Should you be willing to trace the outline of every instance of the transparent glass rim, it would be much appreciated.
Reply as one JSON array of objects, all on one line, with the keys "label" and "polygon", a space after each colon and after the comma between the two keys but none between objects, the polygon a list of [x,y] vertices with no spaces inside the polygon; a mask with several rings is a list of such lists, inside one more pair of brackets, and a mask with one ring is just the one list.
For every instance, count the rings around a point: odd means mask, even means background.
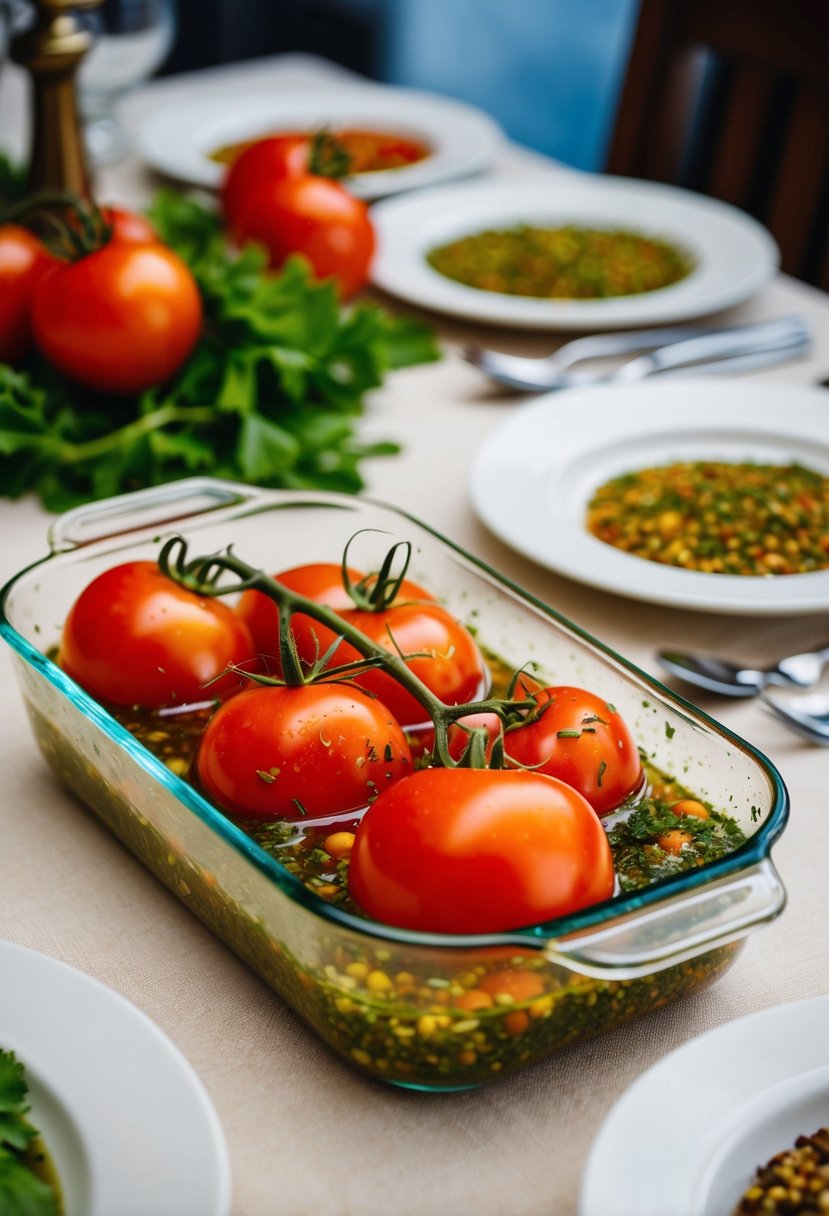
[{"label": "transparent glass rim", "polygon": [[[482,934],[445,934],[398,928],[345,911],[318,897],[187,782],[172,772],[96,701],[13,627],[6,614],[7,600],[18,581],[63,553],[53,552],[17,572],[0,590],[0,634],[17,654],[37,670],[86,717],[90,719],[132,759],[269,880],[275,883],[291,900],[332,925],[379,940],[430,948],[471,949],[500,946],[540,948],[601,924],[654,908],[662,903],[697,890],[767,859],[787,822],[790,806],[788,792],[777,768],[762,752],[553,608],[410,513],[381,500],[361,495],[357,502],[389,511],[417,527],[493,581],[593,648],[601,652],[694,721],[701,724],[758,763],[772,790],[773,802],[766,819],[748,839],[734,851],[695,870],[665,878],[635,892],[619,894],[567,916],[503,932]],[[318,506],[341,506],[340,495],[298,493],[297,500],[315,500]],[[246,508],[237,502],[239,518],[268,508],[261,505]]]}]

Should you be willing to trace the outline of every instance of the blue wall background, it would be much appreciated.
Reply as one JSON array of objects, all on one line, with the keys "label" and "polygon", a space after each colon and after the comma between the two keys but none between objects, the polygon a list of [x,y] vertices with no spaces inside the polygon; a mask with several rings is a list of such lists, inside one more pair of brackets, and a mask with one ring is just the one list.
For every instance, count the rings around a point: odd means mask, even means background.
[{"label": "blue wall background", "polygon": [[[389,81],[446,93],[478,104],[498,119],[512,138],[579,168],[600,169],[603,165],[638,7],[638,0],[379,0],[375,0],[380,34],[378,73]],[[365,10],[373,0],[339,0]]]}]

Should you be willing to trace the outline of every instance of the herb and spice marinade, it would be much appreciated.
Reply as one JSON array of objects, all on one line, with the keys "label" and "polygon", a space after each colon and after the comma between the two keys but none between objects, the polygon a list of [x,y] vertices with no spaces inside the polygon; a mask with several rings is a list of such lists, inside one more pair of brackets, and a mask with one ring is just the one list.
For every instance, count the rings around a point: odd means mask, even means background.
[{"label": "herb and spice marinade", "polygon": [[427,263],[445,277],[481,290],[534,298],[589,299],[627,296],[664,288],[686,277],[694,267],[689,255],[664,240],[628,231],[605,231],[570,225],[554,229],[522,225],[503,230],[493,230],[472,234],[428,252]]},{"label": "herb and spice marinade", "polygon": [[611,479],[595,491],[588,507],[586,526],[600,540],[633,555],[659,563],[707,573],[762,576],[810,573],[829,568],[829,478],[799,464],[781,465],[696,461],[646,468]]},{"label": "herb and spice marinade", "polygon": [[[243,900],[222,870],[209,870],[191,860],[185,843],[134,812],[130,782],[110,782],[83,760],[55,722],[30,705],[34,726],[43,753],[64,781],[180,900],[302,1015],[338,1054],[377,1078],[405,1087],[452,1090],[479,1085],[685,997],[717,979],[736,959],[741,943],[718,948],[645,977],[626,980],[589,978],[548,960],[536,950],[498,947],[438,951],[360,937],[332,926],[307,948],[287,935],[275,937],[255,909],[255,895]],[[625,810],[610,818],[610,836],[621,870],[619,882],[630,890],[729,852],[743,840],[741,831],[730,818],[711,809],[709,820],[687,815],[679,821],[692,840],[676,853],[660,847],[671,805],[686,793],[681,783],[647,769],[651,787],[629,819]],[[319,829],[295,824],[252,825],[260,844],[325,900],[345,907],[345,858],[332,858],[321,845],[326,836],[355,827],[345,820]],[[187,773],[208,712],[162,719],[119,712],[123,722],[179,776]]]},{"label": "herb and spice marinade", "polygon": [[[588,978],[546,959],[539,951],[512,947],[472,948],[446,952],[361,937],[332,925],[306,954],[292,937],[274,938],[254,910],[256,898],[241,900],[221,871],[209,871],[193,862],[185,845],[132,811],[130,785],[107,782],[65,742],[55,724],[35,714],[37,735],[48,759],[63,777],[165,884],[305,1017],[340,1055],[376,1077],[407,1087],[454,1089],[478,1085],[525,1066],[529,1062],[668,1004],[717,978],[735,959],[739,944],[721,948],[643,978],[624,980]],[[643,755],[647,782],[627,804],[605,819],[621,890],[632,891],[684,870],[694,869],[737,848],[745,838],[732,818],[693,798],[681,782],[652,768]],[[360,814],[352,813],[322,821],[240,823],[259,845],[322,900],[359,915],[346,890],[348,855]],[[188,780],[200,738],[212,711],[208,709],[164,714],[111,709],[124,725],[174,773]],[[505,672],[495,670],[496,687]]]}]

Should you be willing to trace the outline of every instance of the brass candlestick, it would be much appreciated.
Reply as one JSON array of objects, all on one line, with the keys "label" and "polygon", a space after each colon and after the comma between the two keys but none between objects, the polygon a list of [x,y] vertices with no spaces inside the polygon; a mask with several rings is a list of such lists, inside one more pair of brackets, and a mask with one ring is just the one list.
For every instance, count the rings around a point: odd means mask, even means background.
[{"label": "brass candlestick", "polygon": [[101,4],[103,0],[34,0],[36,18],[33,26],[14,38],[10,47],[10,56],[31,73],[33,84],[33,135],[28,183],[30,190],[62,190],[89,197],[91,187],[77,105],[75,77],[79,65],[94,40],[71,10],[95,8]]}]

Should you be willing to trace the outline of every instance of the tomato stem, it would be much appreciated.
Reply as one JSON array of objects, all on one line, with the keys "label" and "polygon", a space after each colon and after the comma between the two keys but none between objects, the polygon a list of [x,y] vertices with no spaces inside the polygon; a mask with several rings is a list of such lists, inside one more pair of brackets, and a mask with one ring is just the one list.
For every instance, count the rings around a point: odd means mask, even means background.
[{"label": "tomato stem", "polygon": [[112,226],[94,203],[67,192],[41,191],[27,197],[0,212],[0,223],[17,221],[37,232],[45,246],[61,260],[76,261],[100,249],[108,243],[112,235]]},{"label": "tomato stem", "polygon": [[[218,596],[254,589],[268,596],[278,606],[280,622],[280,656],[286,683],[305,683],[309,677],[303,672],[290,627],[291,617],[301,612],[331,629],[341,639],[351,644],[371,666],[378,666],[389,672],[422,705],[433,722],[435,735],[433,760],[442,767],[503,767],[505,749],[493,746],[487,763],[484,731],[470,730],[470,742],[459,762],[450,755],[447,736],[450,724],[470,714],[495,713],[503,723],[512,715],[529,711],[537,705],[532,697],[521,699],[492,697],[482,700],[451,705],[442,702],[409,667],[401,653],[386,650],[332,609],[302,595],[228,551],[187,560],[187,542],[182,536],[176,536],[165,542],[157,561],[163,574],[201,595]],[[237,583],[221,585],[215,581],[215,570],[237,575]]]}]

